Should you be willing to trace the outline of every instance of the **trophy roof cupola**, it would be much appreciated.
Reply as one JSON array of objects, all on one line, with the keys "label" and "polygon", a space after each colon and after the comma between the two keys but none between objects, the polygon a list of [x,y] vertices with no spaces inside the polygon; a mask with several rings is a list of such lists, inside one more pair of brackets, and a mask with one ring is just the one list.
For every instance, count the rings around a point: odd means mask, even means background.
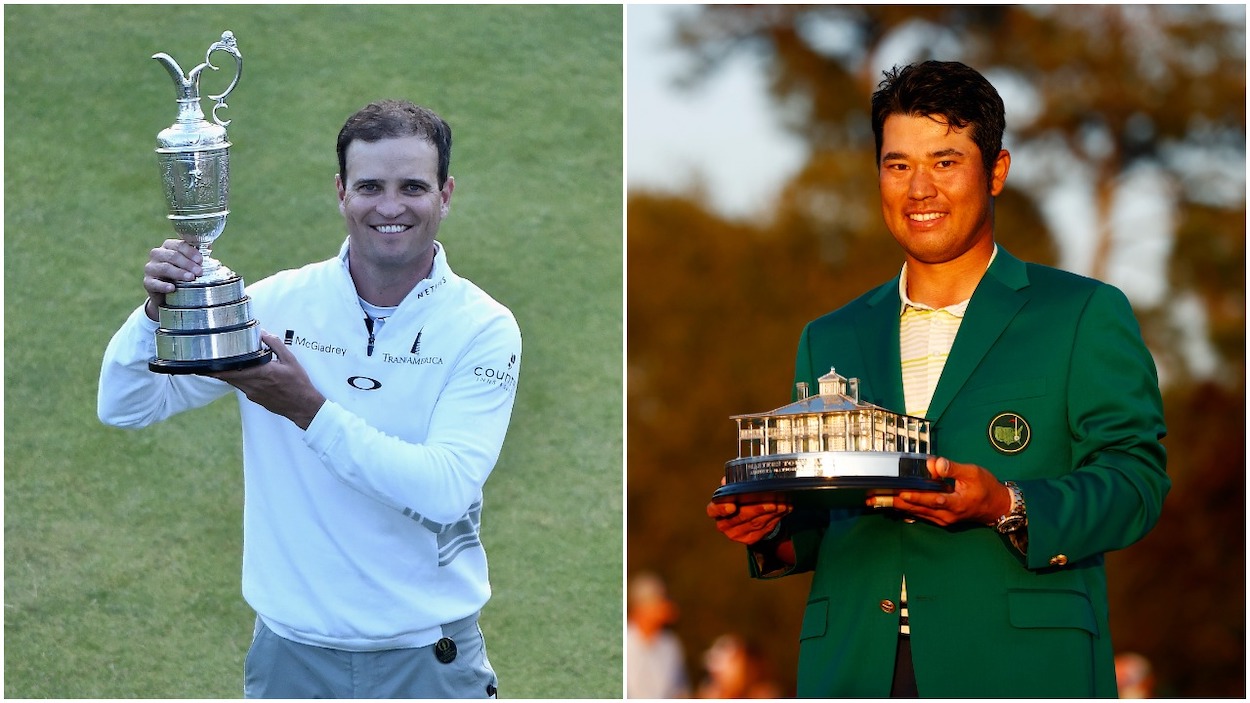
[{"label": "trophy roof cupola", "polygon": [[836,373],[835,369],[831,367],[830,371],[818,379],[819,389],[819,394],[823,396],[844,396],[852,399],[855,404],[860,404],[858,379],[849,379]]}]

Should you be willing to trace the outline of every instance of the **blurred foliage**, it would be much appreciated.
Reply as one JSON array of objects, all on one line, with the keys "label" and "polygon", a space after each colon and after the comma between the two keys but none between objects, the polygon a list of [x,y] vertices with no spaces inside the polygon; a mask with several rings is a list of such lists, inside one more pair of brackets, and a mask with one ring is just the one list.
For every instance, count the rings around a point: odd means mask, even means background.
[{"label": "blurred foliage", "polygon": [[[902,256],[881,223],[868,106],[885,58],[960,60],[983,71],[1008,99],[1008,135],[1018,163],[996,208],[996,239],[1023,259],[1056,265],[1059,241],[1038,209],[1048,191],[1079,173],[1089,174],[1098,224],[1090,275],[1103,278],[1116,256],[1132,257],[1110,224],[1112,202],[1134,169],[1149,168],[1164,174],[1175,214],[1165,294],[1157,304],[1134,301],[1147,340],[1165,378],[1169,468],[1175,483],[1158,527],[1139,544],[1108,556],[1113,636],[1119,650],[1137,650],[1154,662],[1162,696],[1245,696],[1245,6],[763,6],[709,5],[686,14],[673,35],[693,61],[683,83],[695,87],[727,60],[747,52],[759,58],[787,126],[809,144],[809,161],[783,189],[770,212],[749,222],[728,221],[687,195],[632,193],[628,203],[628,568],[660,572],[684,611],[677,630],[686,642],[692,674],[697,675],[700,653],[718,634],[735,629],[765,645],[784,680],[793,671],[808,576],[763,583],[746,578],[744,550],[719,536],[702,511],[735,447],[731,414],[772,409],[788,402],[795,346],[803,324],[897,274]],[[1192,340],[1178,322],[1201,315],[1217,362],[1213,373],[1192,363]]]}]

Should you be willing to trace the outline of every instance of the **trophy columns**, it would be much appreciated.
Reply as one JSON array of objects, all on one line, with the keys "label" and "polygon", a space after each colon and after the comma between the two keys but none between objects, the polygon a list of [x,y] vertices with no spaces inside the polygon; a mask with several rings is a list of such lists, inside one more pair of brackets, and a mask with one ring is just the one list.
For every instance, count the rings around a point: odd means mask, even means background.
[{"label": "trophy columns", "polygon": [[[259,325],[251,316],[251,300],[245,295],[243,279],[211,256],[211,245],[224,231],[228,207],[229,183],[229,148],[225,128],[230,122],[217,119],[217,110],[225,106],[224,98],[234,89],[241,74],[242,60],[233,33],[226,31],[208,50],[205,61],[185,75],[173,59],[163,52],[152,56],[168,70],[177,88],[178,117],[175,123],[158,134],[158,155],[170,221],[180,239],[198,248],[202,256],[202,274],[192,282],[175,284],[176,290],[168,295],[158,314],[160,327],[155,334],[157,354],[148,364],[151,371],[170,374],[203,373],[237,369],[265,363],[272,358],[272,352],[261,343]],[[236,71],[233,81],[222,94],[210,97],[217,101],[212,111],[214,123],[207,122],[200,107],[199,76],[205,68],[217,69],[209,60],[214,51],[226,51],[236,59]]]}]

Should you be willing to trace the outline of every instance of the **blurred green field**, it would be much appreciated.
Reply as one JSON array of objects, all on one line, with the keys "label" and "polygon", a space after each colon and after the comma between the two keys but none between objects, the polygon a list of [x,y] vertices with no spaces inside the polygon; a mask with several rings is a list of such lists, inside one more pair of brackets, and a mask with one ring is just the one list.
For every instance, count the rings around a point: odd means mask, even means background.
[{"label": "blurred green field", "polygon": [[[232,182],[230,222],[213,252],[248,281],[335,254],[345,232],[334,196],[334,138],[346,115],[377,97],[405,97],[438,110],[454,127],[455,199],[441,234],[454,267],[512,309],[524,334],[525,362],[509,437],[487,488],[483,530],[495,593],[481,621],[504,697],[619,698],[622,694],[622,10],[620,6],[5,6],[4,417],[4,695],[17,698],[238,697],[254,617],[239,593],[242,499],[237,405],[232,398],[135,433],[101,426],[95,416],[99,362],[110,335],[142,300],[141,267],[150,248],[169,236],[154,151],[156,134],[176,117],[172,80],[151,54],[168,52],[187,70],[227,28],[235,33],[244,59],[243,79],[229,100]],[[204,94],[225,88],[232,61],[216,53],[223,71],[203,77]]]}]

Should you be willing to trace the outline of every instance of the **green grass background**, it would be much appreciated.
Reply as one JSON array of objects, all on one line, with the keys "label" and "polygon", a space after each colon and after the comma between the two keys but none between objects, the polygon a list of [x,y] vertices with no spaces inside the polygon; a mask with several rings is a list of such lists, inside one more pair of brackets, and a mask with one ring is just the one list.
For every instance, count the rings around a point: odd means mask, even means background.
[{"label": "green grass background", "polygon": [[[403,96],[438,110],[455,128],[453,208],[441,234],[454,267],[514,310],[524,336],[524,366],[510,433],[487,490],[483,529],[495,592],[481,622],[504,697],[620,697],[622,693],[622,9],[618,6],[9,6],[4,9],[4,407],[4,693],[7,698],[238,697],[254,617],[240,595],[241,481],[237,404],[230,398],[142,431],[123,431],[99,425],[94,406],[100,360],[110,335],[142,300],[141,269],[148,250],[169,235],[154,151],[156,134],[176,117],[172,80],[151,54],[168,52],[188,71],[226,28],[237,34],[244,73],[222,116],[232,120],[232,215],[214,254],[249,280],[334,255],[345,233],[333,191],[335,134],[348,114],[374,98]],[[219,73],[205,72],[203,94],[221,91],[232,73],[232,59],[218,52]]]}]

